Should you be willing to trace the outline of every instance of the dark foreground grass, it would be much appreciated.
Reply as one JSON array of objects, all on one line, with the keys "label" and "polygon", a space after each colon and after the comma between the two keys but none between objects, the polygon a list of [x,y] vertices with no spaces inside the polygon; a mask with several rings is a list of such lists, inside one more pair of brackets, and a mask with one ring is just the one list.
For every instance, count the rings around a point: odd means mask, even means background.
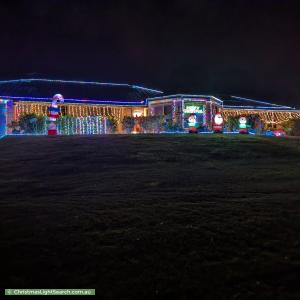
[{"label": "dark foreground grass", "polygon": [[146,299],[150,298],[197,299],[295,299],[300,297],[299,283],[300,279],[300,139],[271,139],[250,137],[184,136],[141,136],[71,137],[8,137],[0,141],[1,235],[1,271],[3,278],[0,285],[4,288],[95,288],[100,299]]}]

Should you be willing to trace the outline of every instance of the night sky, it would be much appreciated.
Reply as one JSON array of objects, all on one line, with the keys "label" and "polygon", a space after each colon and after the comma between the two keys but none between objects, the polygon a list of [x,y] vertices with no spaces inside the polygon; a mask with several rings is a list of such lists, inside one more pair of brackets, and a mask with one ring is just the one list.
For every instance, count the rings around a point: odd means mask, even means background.
[{"label": "night sky", "polygon": [[283,0],[226,0],[170,1],[166,0],[154,1],[141,0],[137,1],[90,0],[74,1],[60,0],[18,1],[9,0],[0,2],[0,24],[1,46],[0,79],[28,78],[33,77],[87,80],[137,84],[152,88],[160,89],[168,93],[207,93],[219,95],[235,95],[265,100],[271,100],[280,104],[289,104],[300,108],[300,13],[295,1]]}]

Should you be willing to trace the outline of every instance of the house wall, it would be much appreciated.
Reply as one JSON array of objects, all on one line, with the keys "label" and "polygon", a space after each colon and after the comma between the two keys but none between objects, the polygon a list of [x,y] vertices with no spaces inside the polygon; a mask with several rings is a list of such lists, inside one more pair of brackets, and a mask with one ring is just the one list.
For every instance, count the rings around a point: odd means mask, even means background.
[{"label": "house wall", "polygon": [[163,115],[168,117],[172,119],[174,123],[180,124],[184,128],[184,114],[183,112],[185,103],[190,102],[200,102],[204,104],[204,117],[203,115],[204,125],[208,128],[212,128],[212,123],[213,117],[217,112],[221,110],[221,105],[217,103],[208,97],[207,98],[201,97],[197,98],[193,97],[194,98],[184,97],[179,97],[177,98],[175,97],[170,99],[166,98],[158,99],[149,102],[149,111],[150,115]]},{"label": "house wall", "polygon": [[[125,116],[147,116],[148,112],[148,109],[144,107],[138,107],[116,106],[111,105],[109,106],[100,105],[80,104],[65,104],[59,104],[62,116],[78,117],[95,116],[115,117],[118,123],[117,130],[118,132],[122,132],[122,121]],[[7,114],[7,124],[10,124],[14,121],[18,121],[22,114],[34,113],[38,115],[47,116],[47,110],[51,103],[45,102],[39,102],[17,101],[9,101],[10,105]]]}]

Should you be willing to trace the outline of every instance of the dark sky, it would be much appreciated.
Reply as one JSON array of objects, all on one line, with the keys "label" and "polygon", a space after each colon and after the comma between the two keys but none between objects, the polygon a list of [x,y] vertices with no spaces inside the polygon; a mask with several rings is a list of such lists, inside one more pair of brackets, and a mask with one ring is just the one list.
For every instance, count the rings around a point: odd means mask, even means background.
[{"label": "dark sky", "polygon": [[58,0],[29,0],[25,1],[1,0],[0,5],[0,32],[1,38],[0,79],[31,77],[90,80],[139,84],[168,92],[226,94],[272,100],[279,103],[300,106],[300,12],[295,1],[283,0],[222,0],[141,1],[87,0],[78,1]]}]

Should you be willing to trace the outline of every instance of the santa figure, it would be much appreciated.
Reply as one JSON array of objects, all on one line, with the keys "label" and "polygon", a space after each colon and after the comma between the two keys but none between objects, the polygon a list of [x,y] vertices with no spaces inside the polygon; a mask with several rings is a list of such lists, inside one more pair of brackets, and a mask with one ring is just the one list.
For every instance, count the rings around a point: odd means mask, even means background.
[{"label": "santa figure", "polygon": [[214,133],[222,133],[223,131],[223,127],[224,121],[222,116],[221,113],[217,113],[214,117],[213,124],[213,129]]}]

